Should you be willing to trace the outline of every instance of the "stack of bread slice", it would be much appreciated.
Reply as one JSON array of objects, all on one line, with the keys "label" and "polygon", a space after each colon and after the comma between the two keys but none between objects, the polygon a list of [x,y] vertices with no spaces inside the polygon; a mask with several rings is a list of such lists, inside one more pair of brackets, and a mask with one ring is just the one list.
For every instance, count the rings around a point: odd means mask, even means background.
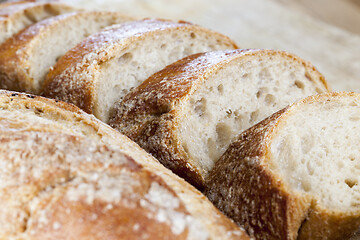
[{"label": "stack of bread slice", "polygon": [[106,30],[93,35],[83,41],[61,58],[48,75],[44,87],[43,95],[73,103],[88,112],[93,114],[103,121],[107,122],[114,104],[127,94],[129,90],[139,85],[151,75],[171,63],[193,53],[215,50],[233,49],[237,47],[235,43],[226,36],[186,22],[172,22],[163,20],[145,19],[146,20],[135,21],[112,27]]},{"label": "stack of bread slice", "polygon": [[0,86],[5,89],[30,92],[39,94],[46,76],[49,70],[56,62],[60,57],[82,40],[90,35],[99,31],[108,26],[115,24],[133,20],[133,18],[112,12],[90,12],[85,11],[70,13],[48,18],[31,25],[3,43],[0,47]]},{"label": "stack of bread slice", "polygon": [[203,189],[205,179],[215,163],[238,134],[276,111],[297,100],[307,96],[328,91],[328,87],[323,77],[312,65],[293,55],[281,51],[263,50],[230,50],[204,53],[190,56],[170,65],[152,76],[126,96],[123,100],[116,105],[116,109],[110,121],[111,126],[128,136],[156,157],[166,166],[199,188]]},{"label": "stack of bread slice", "polygon": [[[50,238],[91,239],[249,239],[248,235],[216,209],[205,196],[176,175],[180,176],[206,194],[215,205],[257,239],[345,239],[360,227],[360,219],[357,171],[360,152],[356,146],[360,99],[357,94],[343,93],[328,93],[330,89],[323,76],[308,62],[292,54],[281,51],[254,49],[242,50],[228,37],[188,22],[153,19],[137,19],[111,12],[77,10],[59,3],[24,2],[0,4],[0,26],[7,30],[0,35],[0,88],[44,95],[54,100],[13,92],[0,92],[0,125],[1,183],[0,238],[46,239]],[[63,101],[74,104],[92,116]]]}]

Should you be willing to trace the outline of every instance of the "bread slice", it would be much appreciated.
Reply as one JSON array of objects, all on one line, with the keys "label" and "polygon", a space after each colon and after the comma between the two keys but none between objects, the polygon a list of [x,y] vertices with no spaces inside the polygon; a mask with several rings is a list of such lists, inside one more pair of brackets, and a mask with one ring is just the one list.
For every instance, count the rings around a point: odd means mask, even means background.
[{"label": "bread slice", "polygon": [[26,27],[37,22],[47,18],[65,13],[74,11],[74,8],[64,4],[55,2],[51,3],[47,3],[41,2],[37,3],[29,2],[30,3],[14,4],[10,4],[0,9],[0,44],[10,37],[14,34],[20,31]]},{"label": "bread slice", "polygon": [[300,101],[280,111],[241,134],[236,141],[232,143],[210,173],[207,186],[207,195],[218,207],[239,224],[243,226],[258,239],[347,239],[360,228],[360,190],[359,186],[360,152],[357,144],[360,140],[360,94],[350,93],[330,93],[310,97]]},{"label": "bread slice", "polygon": [[77,12],[65,14],[46,19],[30,26],[6,41],[0,47],[0,87],[4,89],[28,92],[38,94],[41,90],[47,73],[60,57],[82,40],[92,34],[97,32],[106,27],[115,24],[121,23],[135,19],[113,12],[99,12],[93,11],[91,12]]},{"label": "bread slice", "polygon": [[136,144],[94,117],[83,112],[75,106],[54,100],[13,92],[0,91],[0,173],[2,183],[0,187],[0,200],[2,208],[0,210],[0,238],[10,239],[10,236],[19,239],[44,239],[48,238],[65,239],[164,239],[249,239],[245,232],[224,216],[198,191],[165,168]]},{"label": "bread slice", "polygon": [[74,48],[61,58],[47,77],[43,94],[48,97],[54,98],[75,104],[87,112],[92,113],[102,121],[107,122],[109,114],[115,102],[122,98],[130,89],[139,85],[149,76],[169,64],[190,54],[204,51],[236,48],[235,43],[227,37],[220,34],[186,22],[173,22],[162,20],[149,19],[127,23],[107,30],[89,37]]},{"label": "bread slice", "polygon": [[238,134],[278,110],[298,99],[314,94],[328,91],[329,89],[322,75],[309,63],[291,54],[285,52],[268,50],[230,50],[197,54],[187,57],[167,67],[149,78],[141,85],[128,94],[118,105],[110,122],[112,126],[132,139],[162,162],[166,166],[199,188],[203,187],[204,179],[215,163]]}]

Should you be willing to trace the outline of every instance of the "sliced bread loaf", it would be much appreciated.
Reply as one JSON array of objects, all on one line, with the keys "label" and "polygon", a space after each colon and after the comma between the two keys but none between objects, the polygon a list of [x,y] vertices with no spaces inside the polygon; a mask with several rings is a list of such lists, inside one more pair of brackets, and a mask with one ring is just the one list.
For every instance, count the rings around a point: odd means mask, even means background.
[{"label": "sliced bread loaf", "polygon": [[323,77],[313,66],[297,57],[286,52],[266,50],[231,50],[197,54],[187,57],[169,66],[152,76],[126,96],[123,101],[119,102],[110,122],[113,127],[128,136],[153,155],[169,168],[195,185],[201,188],[208,172],[238,134],[276,111],[301,98],[314,94],[328,91],[328,87]]},{"label": "sliced bread loaf", "polygon": [[90,35],[99,31],[107,26],[120,23],[135,19],[113,12],[97,12],[78,12],[70,13],[46,19],[30,26],[20,32],[0,45],[0,87],[4,89],[29,92],[37,94],[40,92],[47,73],[60,57],[82,40]]},{"label": "sliced bread loaf", "polygon": [[209,174],[206,193],[211,200],[223,211],[246,229],[258,239],[347,239],[360,228],[360,149],[358,145],[360,138],[360,94],[350,93],[330,93],[310,97],[300,101],[276,113],[270,117],[244,132],[230,146]]},{"label": "sliced bread loaf", "polygon": [[46,96],[73,103],[88,112],[93,114],[100,119],[107,122],[109,114],[115,102],[122,98],[130,89],[139,85],[149,76],[169,64],[190,54],[212,50],[229,49],[237,48],[235,43],[225,36],[186,22],[173,22],[161,20],[151,20],[147,19],[123,24],[91,36],[83,41],[61,58],[47,77],[43,94]]},{"label": "sliced bread loaf", "polygon": [[182,239],[248,239],[247,235],[229,219],[225,217],[198,191],[164,167],[132,141],[103,123],[72,105],[57,101],[13,92],[0,91],[0,173],[1,184],[0,189],[0,200],[2,208],[0,210],[0,238],[7,239],[50,239]]},{"label": "sliced bread loaf", "polygon": [[14,4],[10,4],[0,9],[0,44],[10,37],[14,34],[20,31],[26,27],[37,22],[47,18],[65,13],[74,11],[74,9],[67,5],[60,3],[52,2],[54,3],[36,3],[28,2],[30,3]]}]

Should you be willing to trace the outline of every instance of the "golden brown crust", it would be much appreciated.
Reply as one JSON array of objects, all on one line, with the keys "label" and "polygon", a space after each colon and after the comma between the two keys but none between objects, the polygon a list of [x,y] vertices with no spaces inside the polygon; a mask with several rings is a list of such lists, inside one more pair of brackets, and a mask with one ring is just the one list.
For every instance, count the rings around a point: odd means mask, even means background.
[{"label": "golden brown crust", "polygon": [[117,28],[111,28],[107,30],[91,36],[79,44],[62,57],[49,73],[45,82],[45,87],[42,95],[72,103],[91,114],[94,104],[94,99],[96,94],[94,88],[97,70],[101,64],[108,61],[114,57],[124,54],[126,49],[136,42],[148,36],[154,36],[161,32],[180,31],[199,31],[204,32],[219,39],[222,43],[227,45],[231,48],[237,48],[236,44],[226,36],[183,21],[173,22],[164,20],[146,19],[144,20],[127,23]]},{"label": "golden brown crust", "polygon": [[158,159],[166,166],[179,175],[200,189],[204,186],[204,175],[201,169],[192,164],[182,146],[183,145],[177,141],[176,130],[178,120],[180,102],[184,101],[202,84],[213,74],[233,60],[255,56],[277,55],[277,54],[301,63],[310,72],[318,78],[313,80],[324,88],[330,90],[323,76],[309,63],[291,54],[279,51],[263,50],[252,50],[254,49],[242,50],[232,50],[195,54],[178,61],[168,66],[164,69],[153,75],[131,92],[115,107],[115,111],[109,122],[111,126],[118,130],[132,139]]},{"label": "golden brown crust", "polygon": [[355,96],[359,101],[360,95],[352,93],[330,93],[308,97],[276,113],[242,133],[236,141],[231,144],[210,173],[206,183],[205,193],[216,206],[258,239],[343,239],[357,231],[360,224],[360,214],[338,212],[333,209],[324,209],[306,193],[301,195],[291,190],[278,174],[270,169],[268,163],[271,139],[279,124],[285,121],[289,113],[296,110],[297,106],[318,101],[324,102],[343,96]]},{"label": "golden brown crust", "polygon": [[[11,166],[11,173],[3,170],[1,175],[6,184],[0,188],[2,193],[2,206],[7,205],[10,200],[5,198],[7,192],[12,191],[11,199],[21,199],[23,210],[30,209],[23,224],[27,227],[19,229],[22,234],[29,234],[35,239],[44,239],[49,237],[53,239],[63,238],[70,235],[72,239],[87,238],[102,239],[105,235],[118,240],[122,236],[133,236],[140,235],[139,239],[145,238],[140,230],[145,231],[154,240],[163,235],[170,239],[186,239],[186,236],[190,236],[186,219],[191,217],[182,202],[178,200],[176,193],[160,178],[148,171],[143,169],[131,159],[107,147],[90,143],[81,138],[59,134],[55,134],[13,131],[11,135],[5,133],[1,134],[1,152],[4,156],[7,152],[11,157],[3,161],[7,167]],[[173,206],[162,208],[152,194],[161,194],[162,190],[167,195],[165,199],[174,202]],[[177,220],[185,227],[178,232],[174,231],[173,226]],[[24,147],[14,153],[14,147],[8,144],[22,144]],[[128,185],[115,188],[110,185],[119,182]],[[167,218],[166,214],[178,214],[178,219]],[[17,191],[14,181],[21,186],[21,191]],[[65,146],[66,152],[61,151],[61,146]],[[165,214],[164,218],[160,218],[157,214]],[[16,164],[17,161],[27,162],[23,164]],[[82,158],[86,157],[87,161],[81,162]],[[82,156],[76,158],[74,154]],[[83,191],[85,184],[87,190]],[[92,189],[95,193],[87,191]],[[96,192],[103,195],[98,196]],[[25,174],[22,170],[27,170]],[[133,182],[123,182],[124,180]],[[158,189],[154,190],[155,185]]]},{"label": "golden brown crust", "polygon": [[[282,182],[275,178],[271,172],[262,164],[262,159],[265,155],[266,142],[268,133],[278,119],[287,110],[285,109],[276,113],[270,117],[244,132],[240,136],[235,142],[230,145],[228,149],[219,160],[211,171],[205,185],[206,186],[205,193],[214,204],[228,216],[247,230],[247,232],[257,239],[296,239],[296,234],[306,216],[307,211],[311,203],[306,199],[299,199],[295,198],[285,190]],[[296,212],[289,214],[294,209]],[[295,230],[295,235],[291,230]],[[289,217],[292,217],[291,222]]]},{"label": "golden brown crust", "polygon": [[[16,182],[17,187],[22,180],[22,188],[17,191],[8,191],[17,201],[18,205],[6,205],[9,201],[4,193],[0,195],[0,199],[3,203],[2,211],[9,209],[11,213],[20,213],[17,215],[26,217],[17,221],[19,227],[16,231],[26,231],[18,237],[29,234],[28,239],[53,238],[66,236],[71,239],[103,239],[103,235],[109,239],[130,238],[130,236],[139,236],[145,238],[141,233],[150,235],[150,239],[159,239],[163,236],[169,239],[198,239],[195,234],[200,234],[200,238],[209,235],[209,239],[248,239],[245,233],[231,221],[223,216],[201,193],[163,167],[153,158],[124,136],[72,105],[57,101],[31,95],[4,91],[0,91],[0,109],[4,111],[17,112],[17,118],[11,118],[4,114],[0,117],[0,154],[13,156],[2,161],[16,160],[8,172],[25,174],[21,179],[13,174],[7,175]],[[134,179],[128,183],[136,185],[130,189],[137,189],[135,198],[131,198],[131,194],[125,194],[120,202],[112,199],[118,195],[95,194],[94,201],[82,200],[84,196],[89,196],[89,191],[84,191],[86,185],[100,190],[103,182],[95,177],[105,175],[105,179],[124,175]],[[148,197],[153,184],[160,187],[180,203],[167,215],[151,202]],[[85,133],[71,132],[49,123],[50,118],[57,122],[69,122],[75,130],[81,124],[87,125]],[[34,122],[22,116],[28,116],[31,111],[44,120]],[[31,197],[30,205],[26,205],[28,198],[17,197],[26,193]],[[168,206],[169,200],[160,200],[161,205]],[[110,146],[104,145],[90,139],[100,140]],[[21,158],[22,165],[15,164]],[[112,201],[112,207],[104,203]],[[129,202],[135,203],[127,208]],[[4,215],[0,214],[0,223]],[[3,167],[0,174],[5,172]],[[156,194],[159,198],[163,194]],[[146,205],[148,200],[151,206]],[[181,217],[177,220],[172,217]],[[9,221],[9,215],[5,220]],[[174,223],[178,220],[183,222]]]}]

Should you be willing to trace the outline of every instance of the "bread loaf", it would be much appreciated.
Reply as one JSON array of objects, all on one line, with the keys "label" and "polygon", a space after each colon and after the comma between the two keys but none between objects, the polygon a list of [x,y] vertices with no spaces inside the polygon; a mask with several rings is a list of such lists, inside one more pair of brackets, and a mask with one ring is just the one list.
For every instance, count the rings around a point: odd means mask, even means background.
[{"label": "bread loaf", "polygon": [[30,26],[6,41],[0,47],[0,87],[4,89],[29,92],[39,94],[42,88],[47,73],[60,57],[82,40],[88,36],[99,31],[107,26],[135,19],[113,12],[78,12],[70,13],[46,19]]},{"label": "bread loaf", "polygon": [[83,41],[61,58],[49,73],[46,80],[43,94],[48,97],[54,98],[75,104],[87,112],[92,113],[106,123],[114,103],[123,97],[130,89],[139,85],[149,76],[169,64],[190,54],[204,51],[236,48],[235,43],[225,36],[186,22],[173,22],[162,20],[147,19],[124,24],[93,35]]},{"label": "bread loaf", "polygon": [[309,63],[291,54],[279,51],[263,50],[230,50],[197,54],[185,58],[167,67],[152,76],[118,103],[110,122],[113,127],[128,136],[153,155],[169,168],[199,188],[203,188],[204,180],[216,161],[224,152],[232,140],[240,133],[269,115],[298,99],[314,94],[328,91],[329,89],[322,75]]},{"label": "bread loaf", "polygon": [[32,24],[47,18],[65,13],[74,11],[73,7],[60,3],[43,3],[45,2],[36,3],[28,2],[30,3],[14,4],[8,4],[0,9],[0,44],[10,37],[14,34],[20,31],[26,27]]},{"label": "bread loaf", "polygon": [[280,111],[244,132],[230,146],[209,174],[206,193],[211,200],[223,211],[238,223],[243,226],[258,239],[347,239],[360,228],[360,191],[359,184],[360,152],[357,144],[360,140],[360,94],[350,93],[330,93],[310,97],[300,101]]},{"label": "bread loaf", "polygon": [[71,105],[31,95],[1,91],[0,96],[0,166],[0,178],[2,182],[0,186],[0,239],[7,239],[221,239],[249,239],[246,234],[231,221],[223,216],[201,193],[166,169],[153,158],[126,137]]}]

